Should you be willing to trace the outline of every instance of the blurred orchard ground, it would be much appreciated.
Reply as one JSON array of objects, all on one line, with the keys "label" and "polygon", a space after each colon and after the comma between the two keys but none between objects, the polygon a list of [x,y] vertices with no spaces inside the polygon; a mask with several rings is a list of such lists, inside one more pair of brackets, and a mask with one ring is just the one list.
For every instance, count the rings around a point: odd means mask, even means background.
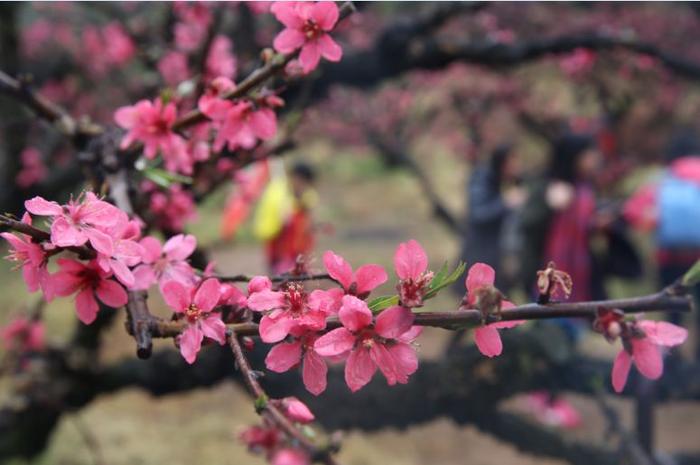
[{"label": "blurred orchard ground", "polygon": [[[307,80],[291,84],[287,112],[279,119],[294,128],[289,135],[295,146],[282,154],[287,163],[303,160],[319,170],[319,204],[314,213],[316,221],[333,225],[321,231],[310,268],[322,271],[321,252],[331,249],[357,263],[375,262],[391,270],[394,245],[410,237],[424,244],[434,269],[445,261],[456,263],[461,239],[448,224],[466,216],[465,187],[473,164],[505,141],[514,145],[532,174],[544,165],[553,138],[566,127],[599,134],[607,165],[600,173],[600,188],[610,199],[624,199],[660,168],[666,142],[676,127],[699,128],[700,17],[694,4],[464,3],[436,10],[435,4],[362,4],[336,34],[345,54],[340,64],[325,64]],[[89,115],[96,123],[111,124],[113,109],[159,93],[185,101],[198,79],[177,78],[162,60],[173,43],[171,27],[178,20],[170,4],[29,4],[0,5],[0,70],[13,74],[29,74],[32,87],[66,107],[74,116]],[[156,398],[136,388],[101,395],[85,409],[64,415],[46,451],[33,460],[12,459],[11,463],[116,465],[120,464],[265,463],[248,453],[236,435],[257,418],[241,385],[228,379],[212,386]],[[338,460],[346,464],[383,463],[498,464],[566,463],[525,453],[476,429],[441,417],[400,430],[386,427],[377,432],[348,431]],[[2,151],[0,209],[20,213],[23,200],[37,194],[64,199],[81,189],[80,169],[62,135],[27,117],[13,101],[0,99],[0,144]],[[224,273],[266,273],[265,255],[246,222],[232,241],[220,238],[221,213],[235,183],[227,183],[204,201],[187,227]],[[245,4],[207,6],[221,18],[217,25],[237,60],[230,77],[240,79],[257,66],[259,49],[269,45],[279,28],[271,16]],[[657,407],[657,449],[699,455],[700,403],[674,400]],[[605,284],[612,298],[651,293],[657,288],[650,235],[635,232],[633,239],[645,257],[644,277],[633,281],[610,280]],[[582,413],[582,427],[561,433],[567,438],[605,444],[609,426],[594,400],[573,394],[567,396]],[[3,261],[0,283],[0,322],[33,304],[18,273]],[[71,300],[58,298],[44,309],[49,342],[59,344],[69,341],[76,321]],[[106,332],[98,362],[109,363],[133,356],[133,340],[118,323]],[[123,58],[106,59],[110,35],[99,38],[103,27],[118,24],[135,48]],[[451,335],[431,329],[421,338],[420,358],[439,358]],[[617,350],[592,334],[582,341],[582,353],[611,361]],[[20,173],[32,172],[32,162],[15,154],[34,147],[48,171],[30,183],[17,182]],[[626,425],[632,422],[634,400],[609,397]],[[430,309],[453,310],[455,297],[446,292],[430,303]],[[526,415],[523,398],[509,399],[500,408]],[[167,318],[168,310],[159,297],[151,298],[151,312]],[[436,201],[452,218],[435,219]],[[172,348],[171,340],[156,340],[155,350]],[[686,352],[698,342],[692,332]],[[528,300],[523,294],[513,296],[516,303]],[[0,403],[6,398],[0,377]]]}]

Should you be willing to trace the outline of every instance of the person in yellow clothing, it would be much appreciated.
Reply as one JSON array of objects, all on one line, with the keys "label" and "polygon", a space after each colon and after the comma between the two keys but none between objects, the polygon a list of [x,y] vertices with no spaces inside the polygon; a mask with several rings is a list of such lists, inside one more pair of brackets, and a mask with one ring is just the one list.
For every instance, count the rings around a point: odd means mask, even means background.
[{"label": "person in yellow clothing", "polygon": [[308,164],[296,163],[287,174],[284,169],[273,170],[272,178],[261,198],[257,209],[254,224],[254,235],[265,244],[269,270],[275,274],[289,272],[295,267],[298,257],[308,255],[314,248],[314,232],[311,211],[318,201],[318,196],[313,186],[316,179],[315,171]]}]

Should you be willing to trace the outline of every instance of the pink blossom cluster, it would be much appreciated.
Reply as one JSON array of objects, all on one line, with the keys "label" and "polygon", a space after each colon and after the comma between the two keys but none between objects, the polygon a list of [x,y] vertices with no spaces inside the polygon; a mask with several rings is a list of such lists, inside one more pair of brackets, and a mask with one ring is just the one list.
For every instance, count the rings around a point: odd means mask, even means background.
[{"label": "pink blossom cluster", "polygon": [[[188,65],[188,57],[198,52],[203,45],[209,28],[213,20],[210,6],[205,3],[193,3],[179,2],[172,5],[177,21],[174,26],[175,48],[165,53],[159,61],[157,67],[167,85],[175,86],[191,77],[192,73]],[[212,41],[204,65],[204,81],[208,82],[217,77],[235,78],[237,70],[237,61],[233,51],[233,45],[230,39],[223,35],[216,35]]]},{"label": "pink blossom cluster", "polygon": [[[240,434],[240,440],[247,445],[250,451],[259,454],[264,455],[271,465],[308,465],[312,462],[307,452],[303,450],[293,443],[278,426],[265,419],[263,424],[249,427]],[[315,417],[306,405],[295,397],[287,397],[282,399],[275,399],[268,401],[273,404],[293,423],[297,425],[307,425],[314,421]]]},{"label": "pink blossom cluster", "polygon": [[47,170],[42,159],[41,153],[35,147],[27,147],[22,152],[20,156],[21,165],[21,169],[18,173],[15,180],[17,185],[21,188],[26,189],[43,180],[47,174]]},{"label": "pink blossom cluster", "polygon": [[154,216],[153,223],[160,228],[165,230],[178,232],[183,230],[186,223],[195,219],[197,215],[195,202],[191,193],[183,188],[180,184],[172,184],[166,189],[161,189],[155,184],[149,181],[145,181],[142,185],[142,191],[147,195],[149,212]]},{"label": "pink blossom cluster", "polygon": [[636,366],[637,370],[645,377],[652,380],[660,378],[663,373],[663,358],[665,351],[669,348],[682,344],[687,338],[688,333],[686,329],[664,321],[643,320],[636,318],[626,318],[623,312],[612,309],[600,308],[594,324],[594,329],[604,335],[609,342],[614,342],[619,338],[622,343],[622,348],[615,358],[612,370],[612,384],[615,392],[622,392],[627,381],[632,364]]},{"label": "pink blossom cluster", "polygon": [[284,103],[278,96],[271,94],[264,95],[256,99],[239,99],[234,101],[223,98],[228,92],[235,90],[235,84],[229,79],[222,76],[213,80],[205,93],[198,102],[198,108],[209,118],[216,134],[213,144],[213,150],[219,152],[226,146],[228,150],[251,149],[260,141],[269,140],[274,137],[277,131],[277,120],[274,108],[281,107]]},{"label": "pink blossom cluster", "polygon": [[[144,290],[157,283],[162,291],[167,283],[179,283],[191,287],[199,280],[186,260],[196,247],[194,236],[177,235],[171,238],[163,245],[154,237],[141,237],[141,223],[113,205],[99,198],[93,192],[87,192],[63,205],[37,197],[25,201],[26,212],[21,221],[32,227],[32,215],[49,218],[50,232],[48,240],[40,242],[25,234],[0,233],[11,244],[8,259],[17,263],[21,268],[26,285],[31,292],[41,290],[46,301],[51,301],[54,297],[75,295],[75,304],[78,318],[87,325],[96,319],[101,303],[109,307],[118,308],[124,306],[128,299],[127,290]],[[56,259],[57,271],[49,272],[49,259],[63,251],[78,252],[77,258],[62,256]],[[90,259],[82,260],[88,251],[92,254]]]},{"label": "pink blossom cluster", "polygon": [[[311,393],[318,395],[326,389],[327,363],[345,363],[345,380],[351,391],[357,391],[369,382],[377,370],[381,371],[389,385],[407,382],[410,375],[417,370],[418,361],[412,344],[422,329],[413,325],[414,316],[410,309],[412,302],[396,304],[382,311],[375,318],[366,301],[372,291],[387,281],[388,275],[381,266],[374,264],[364,265],[355,270],[340,256],[328,250],[323,257],[326,270],[342,287],[325,290],[306,291],[301,283],[292,283],[277,291],[271,290],[271,283],[263,278],[257,278],[258,287],[252,289],[247,306],[252,310],[263,314],[260,324],[260,336],[263,341],[275,344],[266,358],[266,366],[274,372],[284,372],[301,364],[304,384]],[[423,265],[427,266],[423,249],[414,240],[399,246],[394,259],[397,275],[406,276],[424,272]],[[327,317],[338,317],[341,326],[322,335],[327,326]]]},{"label": "pink blossom cluster", "polygon": [[45,326],[41,320],[35,320],[20,316],[13,319],[6,325],[0,328],[0,341],[4,351],[31,352],[35,352],[42,351],[45,346]]}]

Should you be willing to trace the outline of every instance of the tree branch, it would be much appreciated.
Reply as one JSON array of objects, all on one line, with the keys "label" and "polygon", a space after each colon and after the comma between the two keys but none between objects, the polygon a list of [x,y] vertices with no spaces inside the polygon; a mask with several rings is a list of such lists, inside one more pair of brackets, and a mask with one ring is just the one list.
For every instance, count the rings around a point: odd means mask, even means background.
[{"label": "tree branch", "polygon": [[260,401],[259,414],[265,417],[283,431],[287,436],[296,441],[305,449],[314,460],[318,460],[328,465],[333,465],[337,464],[331,454],[331,450],[327,447],[319,448],[285,416],[275,404],[269,401],[269,397],[258,381],[259,375],[253,371],[248,360],[245,355],[235,332],[232,329],[227,336],[227,340],[245,384],[256,400],[256,407]]}]

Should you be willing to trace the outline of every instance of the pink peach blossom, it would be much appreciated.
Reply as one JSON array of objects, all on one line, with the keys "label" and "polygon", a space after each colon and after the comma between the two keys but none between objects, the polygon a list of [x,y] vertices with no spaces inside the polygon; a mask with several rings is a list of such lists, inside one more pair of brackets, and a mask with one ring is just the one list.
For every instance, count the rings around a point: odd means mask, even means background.
[{"label": "pink peach blossom", "polygon": [[[15,262],[22,267],[22,271],[23,277],[29,291],[34,292],[41,289],[46,300],[51,301],[54,296],[53,286],[50,274],[47,269],[47,260],[46,252],[41,245],[34,243],[29,236],[22,234],[15,235],[4,231],[0,236],[7,240],[10,244],[11,248],[7,259]],[[22,219],[23,223],[31,225],[31,217],[26,212]]]},{"label": "pink peach blossom", "polygon": [[342,305],[338,314],[343,327],[335,329],[320,337],[314,344],[315,351],[320,355],[327,357],[347,355],[345,370],[345,380],[351,391],[356,392],[369,382],[378,368],[385,377],[389,385],[408,383],[408,378],[418,368],[418,360],[414,350],[410,344],[420,331],[413,327],[414,316],[410,309],[399,306],[393,306],[381,312],[372,327],[372,314],[365,302],[353,296],[345,295],[342,300]]},{"label": "pink peach blossom", "polygon": [[216,106],[200,108],[213,122],[218,131],[213,147],[216,152],[221,151],[225,145],[232,151],[239,149],[251,149],[257,144],[258,140],[268,140],[274,137],[277,131],[277,121],[275,113],[271,108],[265,107],[255,108],[252,102],[246,100],[233,102],[223,100]]},{"label": "pink peach blossom", "polygon": [[428,265],[428,260],[426,252],[418,242],[413,239],[407,242],[399,244],[394,256],[394,264],[396,273],[400,280],[397,289],[399,293],[400,302],[403,306],[410,307],[415,307],[423,305],[423,298],[433,277],[433,272],[427,271]]},{"label": "pink peach blossom", "polygon": [[67,296],[77,292],[76,301],[76,308],[79,319],[86,324],[90,324],[96,319],[99,307],[96,297],[107,306],[118,308],[126,305],[128,298],[126,291],[120,284],[110,278],[112,274],[103,270],[94,260],[86,264],[70,259],[61,258],[56,261],[60,269],[52,278],[55,294],[59,296]]},{"label": "pink peach blossom", "polygon": [[222,346],[226,341],[226,327],[221,318],[220,314],[211,312],[219,302],[220,294],[220,284],[218,280],[212,278],[204,280],[198,287],[188,287],[176,281],[168,281],[163,287],[163,296],[167,304],[177,313],[183,315],[188,327],[182,333],[179,338],[180,353],[189,364],[193,364],[201,347],[204,336],[216,341]]},{"label": "pink peach blossom", "polygon": [[350,265],[340,256],[331,251],[326,251],[323,256],[324,266],[331,277],[341,284],[347,294],[358,296],[360,298],[366,298],[370,292],[387,281],[388,277],[386,272],[380,265],[372,264],[361,265],[354,273]]},{"label": "pink peach blossom", "polygon": [[107,229],[107,232],[113,240],[113,251],[111,255],[98,253],[97,262],[103,270],[112,272],[121,283],[128,288],[132,288],[136,283],[135,277],[130,268],[135,266],[140,263],[145,252],[142,246],[137,242],[141,232],[141,223],[137,220],[118,223],[115,227]]},{"label": "pink peach blossom", "polygon": [[314,350],[314,345],[318,337],[315,331],[294,331],[298,334],[289,342],[281,342],[272,347],[265,360],[266,367],[270,370],[279,373],[285,372],[297,366],[301,363],[303,384],[311,394],[318,395],[325,391],[327,384],[327,364]]},{"label": "pink peach blossom", "polygon": [[640,320],[634,326],[641,331],[622,332],[623,348],[616,357],[612,369],[612,384],[616,392],[622,392],[626,383],[631,366],[633,362],[641,374],[648,379],[657,379],[663,374],[663,361],[662,348],[676,346],[681,344],[687,339],[687,329],[662,321]]},{"label": "pink peach blossom", "polygon": [[114,113],[114,121],[128,133],[123,137],[120,147],[126,150],[133,142],[138,141],[144,144],[144,155],[151,160],[160,152],[167,165],[178,165],[178,160],[187,156],[185,140],[173,131],[172,127],[177,118],[177,110],[175,104],[171,102],[164,105],[159,97],[153,102],[146,100],[141,100],[134,105],[121,107]]},{"label": "pink peach blossom", "polygon": [[159,240],[151,236],[141,239],[140,244],[143,250],[142,264],[133,270],[136,282],[134,289],[145,290],[157,282],[162,290],[165,283],[172,281],[176,281],[187,287],[193,286],[196,282],[194,271],[187,260],[196,248],[196,238],[192,235],[179,234],[172,237],[162,246]]},{"label": "pink peach blossom", "polygon": [[323,1],[319,2],[276,2],[271,6],[270,10],[285,27],[274,39],[273,46],[280,53],[289,54],[301,48],[299,56],[299,61],[305,73],[309,73],[317,67],[321,57],[334,62],[340,61],[342,54],[342,49],[328,34],[335,26],[339,17],[339,10],[335,3],[330,1]]},{"label": "pink peach blossom", "polygon": [[24,206],[30,214],[54,217],[51,226],[51,243],[59,247],[82,246],[88,241],[97,252],[111,256],[113,252],[113,238],[104,231],[116,227],[121,223],[128,221],[127,215],[112,204],[99,199],[93,192],[87,192],[76,201],[71,200],[67,205],[62,206],[53,201],[48,201],[38,196],[26,201]]},{"label": "pink peach blossom", "polygon": [[334,301],[325,291],[315,290],[308,294],[301,283],[292,282],[287,284],[283,291],[274,291],[267,289],[252,293],[248,299],[248,307],[254,311],[266,312],[260,321],[259,332],[263,342],[272,343],[281,341],[295,329],[305,329],[317,331],[324,329],[326,324],[326,318]]},{"label": "pink peach blossom", "polygon": [[[526,322],[523,320],[513,320],[509,321],[501,321],[482,326],[474,330],[474,339],[478,349],[485,356],[492,357],[500,355],[503,348],[498,329],[513,328]],[[476,263],[470,268],[466,279],[467,297],[467,303],[470,305],[476,305],[477,294],[479,289],[487,286],[493,286],[495,279],[495,271],[488,265],[481,263]],[[501,304],[501,308],[505,309],[515,307],[512,303],[504,300]]]}]

